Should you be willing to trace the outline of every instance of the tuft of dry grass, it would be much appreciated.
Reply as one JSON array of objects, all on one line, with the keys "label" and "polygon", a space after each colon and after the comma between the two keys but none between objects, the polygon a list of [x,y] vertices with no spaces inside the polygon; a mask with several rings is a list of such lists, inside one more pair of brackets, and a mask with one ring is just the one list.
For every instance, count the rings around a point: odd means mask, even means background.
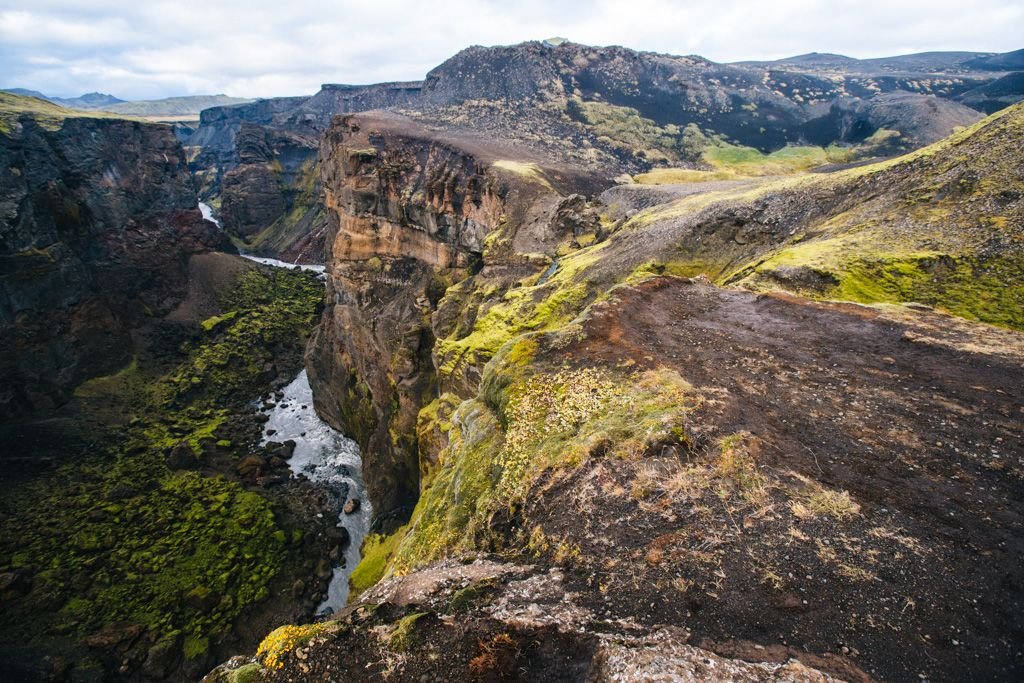
[{"label": "tuft of dry grass", "polygon": [[803,488],[794,493],[794,498],[790,504],[791,511],[798,519],[809,520],[821,516],[827,516],[841,521],[849,519],[860,514],[860,506],[850,495],[847,491],[830,489],[801,475],[794,475],[803,484]]}]

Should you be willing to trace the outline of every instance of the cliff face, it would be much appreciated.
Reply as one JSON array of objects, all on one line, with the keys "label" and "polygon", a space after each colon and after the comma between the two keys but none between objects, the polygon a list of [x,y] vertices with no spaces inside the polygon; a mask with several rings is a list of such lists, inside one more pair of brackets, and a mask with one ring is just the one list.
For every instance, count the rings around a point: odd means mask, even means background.
[{"label": "cliff face", "polygon": [[549,177],[536,165],[502,161],[503,150],[475,140],[440,137],[399,116],[359,115],[340,119],[322,140],[320,165],[327,219],[327,309],[306,358],[320,414],[361,443],[365,454],[367,485],[376,510],[405,517],[418,496],[419,460],[432,456],[418,452],[416,429],[418,411],[453,383],[475,386],[486,357],[463,359],[459,372],[438,373],[436,368],[447,360],[435,356],[437,335],[468,334],[457,322],[480,302],[453,296],[442,301],[447,289],[462,280],[486,279],[497,290],[506,289],[519,278],[535,276],[552,262],[548,256],[560,236],[554,226],[561,194],[553,183],[572,183],[555,172]]},{"label": "cliff face", "polygon": [[131,329],[146,317],[167,313],[183,296],[190,255],[230,246],[214,225],[201,219],[183,151],[169,127],[112,119],[70,118],[44,127],[29,113],[0,136],[0,343],[6,350],[0,363],[0,408],[5,419],[55,407],[67,399],[68,392],[85,379],[122,367],[132,356]]}]

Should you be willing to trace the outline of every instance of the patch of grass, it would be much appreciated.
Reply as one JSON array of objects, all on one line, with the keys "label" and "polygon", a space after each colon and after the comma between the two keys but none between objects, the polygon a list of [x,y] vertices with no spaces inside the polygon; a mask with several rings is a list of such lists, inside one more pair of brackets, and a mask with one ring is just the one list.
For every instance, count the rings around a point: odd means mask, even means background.
[{"label": "patch of grass", "polygon": [[794,174],[830,163],[844,163],[852,160],[855,155],[853,149],[836,147],[825,148],[812,146],[788,146],[767,154],[753,148],[719,142],[706,148],[703,157],[718,173],[731,173],[738,177]]},{"label": "patch of grass", "polygon": [[541,185],[549,190],[554,191],[550,181],[544,172],[536,163],[511,160],[498,160],[491,163],[491,166],[511,173],[537,183]]},{"label": "patch of grass", "polygon": [[388,644],[391,649],[396,652],[405,652],[412,648],[416,644],[418,639],[415,630],[417,622],[429,613],[423,612],[419,612],[407,615],[398,620],[395,625],[388,638]]},{"label": "patch of grass", "polygon": [[707,182],[725,180],[734,180],[740,177],[737,173],[725,169],[713,170],[706,170],[675,168],[656,168],[634,176],[635,183],[650,185],[659,185]]},{"label": "patch of grass", "polygon": [[812,519],[819,516],[825,516],[840,520],[849,519],[860,514],[860,506],[851,497],[848,492],[830,489],[805,477],[798,476],[799,481],[804,485],[794,493],[794,499],[791,503],[791,511],[798,517],[804,519]]}]

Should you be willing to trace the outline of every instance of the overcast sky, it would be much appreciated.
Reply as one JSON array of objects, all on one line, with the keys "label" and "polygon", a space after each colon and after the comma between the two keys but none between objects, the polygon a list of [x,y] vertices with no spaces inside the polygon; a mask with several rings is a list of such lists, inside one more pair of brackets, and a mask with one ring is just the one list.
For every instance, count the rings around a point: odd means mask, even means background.
[{"label": "overcast sky", "polygon": [[933,50],[1009,51],[1024,47],[1024,0],[705,0],[613,0],[586,2],[555,0],[85,0],[0,0],[0,87],[24,87],[63,97],[99,90],[127,99],[221,93],[248,97],[311,94],[324,82],[360,83],[420,79],[431,68],[467,45],[509,44],[554,36],[594,45],[616,44],[638,49],[679,54],[698,54],[717,61],[778,58],[814,51],[869,57]]}]

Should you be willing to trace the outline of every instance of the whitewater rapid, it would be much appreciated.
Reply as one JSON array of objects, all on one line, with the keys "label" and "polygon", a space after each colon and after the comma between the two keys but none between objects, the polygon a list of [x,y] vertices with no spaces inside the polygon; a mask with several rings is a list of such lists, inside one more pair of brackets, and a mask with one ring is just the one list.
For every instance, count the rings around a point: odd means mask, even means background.
[{"label": "whitewater rapid", "polygon": [[[366,499],[359,448],[355,442],[332,428],[320,419],[313,408],[313,396],[305,369],[283,390],[284,394],[271,409],[264,411],[269,417],[262,442],[294,440],[297,445],[289,464],[294,475],[303,474],[312,481],[326,487],[339,497],[338,525],[347,529],[351,540],[344,557],[344,562],[334,568],[326,598],[317,609],[318,614],[328,614],[345,606],[349,591],[348,578],[360,559],[360,547],[369,529],[372,511],[370,503]],[[343,512],[344,504],[350,500],[357,500],[358,509],[350,515]]]}]

